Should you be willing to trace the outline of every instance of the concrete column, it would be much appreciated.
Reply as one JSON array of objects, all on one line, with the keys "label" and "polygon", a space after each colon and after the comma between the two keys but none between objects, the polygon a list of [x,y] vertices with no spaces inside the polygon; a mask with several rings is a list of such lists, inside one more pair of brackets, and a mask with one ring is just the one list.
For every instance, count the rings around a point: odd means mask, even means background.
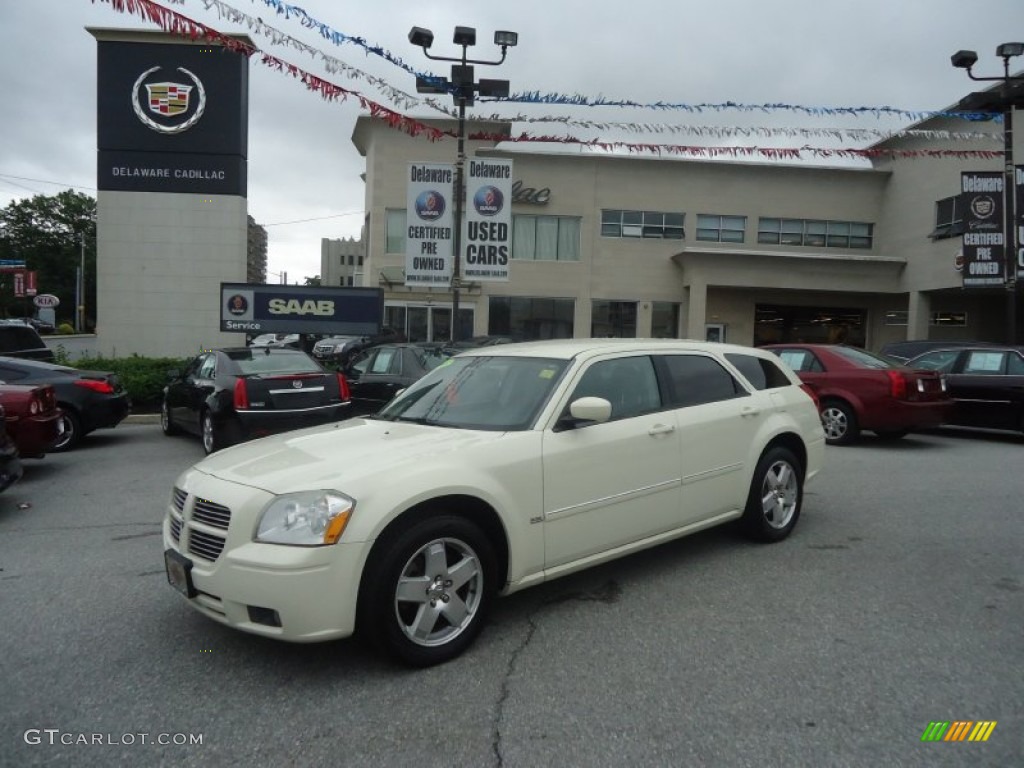
[{"label": "concrete column", "polygon": [[701,340],[705,339],[705,328],[707,308],[707,285],[703,283],[691,283],[688,289],[687,311],[685,315],[685,326],[683,330],[683,338]]},{"label": "concrete column", "polygon": [[919,291],[911,291],[909,295],[907,330],[907,339],[925,339],[929,338],[930,300],[929,294]]}]

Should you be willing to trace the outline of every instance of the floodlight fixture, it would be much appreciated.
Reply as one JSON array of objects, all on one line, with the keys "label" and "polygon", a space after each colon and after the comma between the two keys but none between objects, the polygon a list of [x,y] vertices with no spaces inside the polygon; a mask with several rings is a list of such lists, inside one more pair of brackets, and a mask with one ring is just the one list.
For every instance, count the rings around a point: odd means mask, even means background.
[{"label": "floodlight fixture", "polygon": [[476,42],[476,29],[471,27],[457,26],[455,28],[453,41],[456,44],[464,47],[475,46]]},{"label": "floodlight fixture", "polygon": [[515,47],[518,42],[518,33],[511,31],[496,31],[494,34],[494,44],[503,47]]},{"label": "floodlight fixture", "polygon": [[996,52],[997,55],[1005,59],[1020,56],[1024,53],[1024,43],[1017,42],[1015,43],[1004,43],[998,46]]},{"label": "floodlight fixture", "polygon": [[429,49],[432,45],[434,36],[432,32],[428,29],[414,26],[409,32],[408,37],[410,43],[416,46],[421,47],[425,50]]},{"label": "floodlight fixture", "polygon": [[489,79],[481,78],[478,83],[477,90],[481,97],[508,97],[510,89],[510,84],[508,80]]},{"label": "floodlight fixture", "polygon": [[952,65],[956,68],[967,69],[971,69],[977,61],[978,57],[976,52],[968,50],[960,50],[951,56]]}]

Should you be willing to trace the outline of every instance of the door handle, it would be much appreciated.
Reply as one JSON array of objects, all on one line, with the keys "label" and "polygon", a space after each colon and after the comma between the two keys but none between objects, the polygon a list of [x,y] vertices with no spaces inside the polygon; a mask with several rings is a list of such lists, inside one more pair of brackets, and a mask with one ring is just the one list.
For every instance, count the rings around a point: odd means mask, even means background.
[{"label": "door handle", "polygon": [[671,434],[676,430],[674,425],[657,424],[650,428],[648,432],[649,436],[656,436],[664,434]]},{"label": "door handle", "polygon": [[755,417],[759,415],[761,411],[760,409],[752,406],[746,406],[741,409],[741,417],[746,418]]}]

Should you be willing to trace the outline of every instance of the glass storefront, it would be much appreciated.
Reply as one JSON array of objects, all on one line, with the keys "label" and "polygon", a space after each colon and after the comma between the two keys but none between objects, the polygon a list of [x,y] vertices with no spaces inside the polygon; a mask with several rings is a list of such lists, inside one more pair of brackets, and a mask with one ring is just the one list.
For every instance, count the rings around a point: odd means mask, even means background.
[{"label": "glass storefront", "polygon": [[866,311],[862,309],[812,306],[798,306],[757,304],[755,308],[754,346],[775,343],[839,343],[862,347],[866,345]]}]

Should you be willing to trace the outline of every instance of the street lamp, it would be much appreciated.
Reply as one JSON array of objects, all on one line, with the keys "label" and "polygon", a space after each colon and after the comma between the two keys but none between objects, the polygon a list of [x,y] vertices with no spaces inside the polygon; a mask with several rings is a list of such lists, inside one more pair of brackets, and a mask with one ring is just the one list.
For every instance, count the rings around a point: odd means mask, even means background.
[{"label": "street lamp", "polygon": [[85,333],[84,311],[85,309],[85,233],[84,231],[79,234],[78,238],[80,247],[80,265],[79,265],[76,283],[76,333]]},{"label": "street lamp", "polygon": [[454,33],[453,42],[462,48],[461,57],[449,57],[433,55],[428,51],[433,43],[434,35],[430,30],[414,26],[408,36],[409,42],[421,48],[428,59],[453,62],[450,79],[439,77],[417,77],[416,85],[418,93],[451,93],[458,110],[458,133],[454,219],[454,257],[451,287],[453,299],[450,338],[453,343],[459,339],[459,306],[461,283],[462,220],[465,191],[464,178],[465,146],[465,108],[474,104],[475,95],[501,97],[509,94],[509,82],[505,80],[482,79],[475,83],[473,64],[497,66],[504,62],[508,48],[518,44],[518,33],[509,31],[495,31],[494,44],[501,47],[501,58],[495,61],[472,60],[467,58],[467,48],[476,45],[476,30],[470,27],[456,26]]},{"label": "street lamp", "polygon": [[1009,59],[1024,55],[1024,43],[1002,43],[996,50],[996,55],[1003,59],[1003,72],[1002,76],[982,77],[973,74],[972,69],[979,59],[975,51],[961,50],[950,56],[953,67],[964,69],[973,81],[998,81],[1003,83],[998,97],[988,93],[973,93],[960,102],[960,108],[969,111],[1002,111],[1004,136],[1004,244],[1006,271],[1005,284],[1007,295],[1007,343],[1017,344],[1017,314],[1016,310],[1018,245],[1016,236],[1015,189],[1013,150],[1013,112],[1016,104],[1024,104],[1024,95],[1016,92],[1015,83],[1024,83],[1024,76],[1010,76]]}]

